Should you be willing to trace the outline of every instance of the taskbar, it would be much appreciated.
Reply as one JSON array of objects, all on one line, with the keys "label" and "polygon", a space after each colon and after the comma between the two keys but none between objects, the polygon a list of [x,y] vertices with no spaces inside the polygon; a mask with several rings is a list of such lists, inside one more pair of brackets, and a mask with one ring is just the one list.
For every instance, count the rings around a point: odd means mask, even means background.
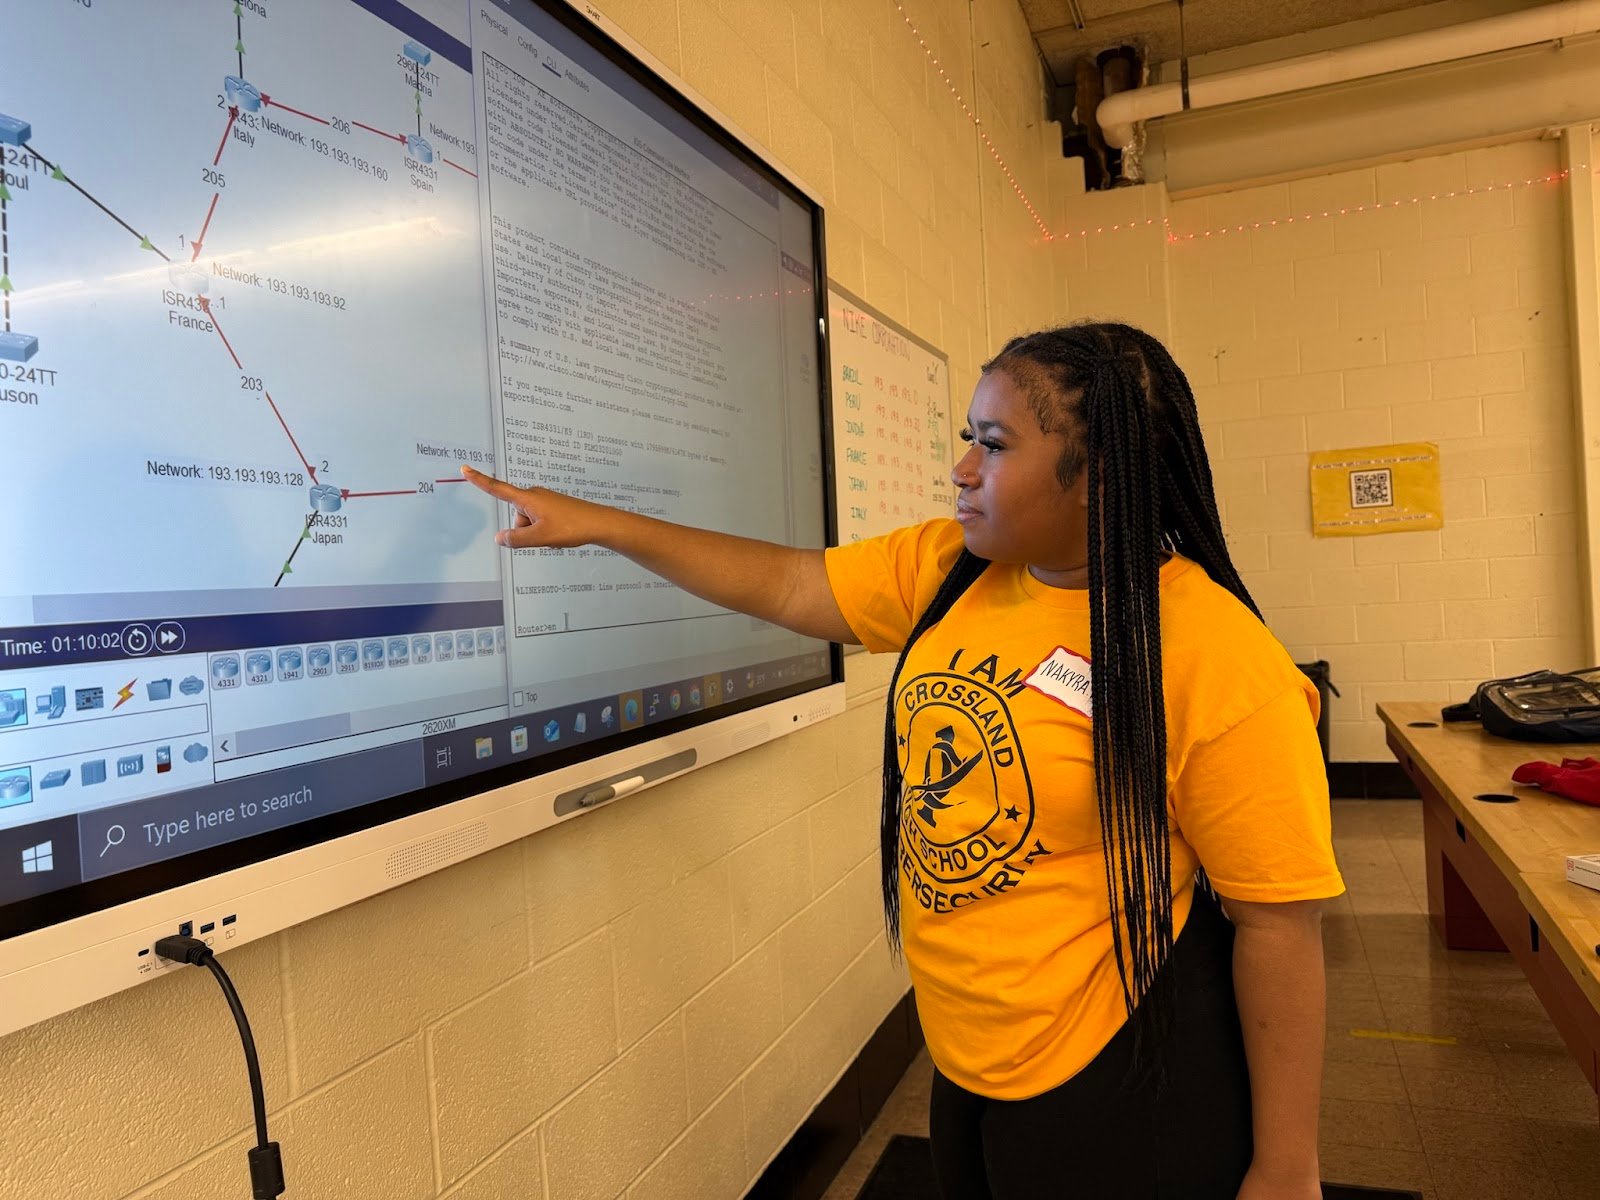
[{"label": "taskbar", "polygon": [[[613,738],[617,749],[650,736],[639,731],[676,720],[694,725],[766,700],[827,683],[830,651],[823,649],[714,674],[690,677],[534,713],[483,720],[435,719],[424,736],[83,812],[65,814],[0,830],[0,907],[82,885],[401,796],[439,788],[441,804],[461,797],[468,777],[504,769],[506,783],[583,759],[586,746]],[[361,829],[432,806],[425,801],[362,823]],[[37,920],[20,929],[0,920],[0,938],[39,926]]]}]

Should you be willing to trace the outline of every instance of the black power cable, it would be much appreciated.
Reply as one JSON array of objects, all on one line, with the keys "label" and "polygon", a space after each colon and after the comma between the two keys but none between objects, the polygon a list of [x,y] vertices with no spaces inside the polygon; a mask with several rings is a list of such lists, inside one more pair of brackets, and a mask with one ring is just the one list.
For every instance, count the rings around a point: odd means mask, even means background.
[{"label": "black power cable", "polygon": [[197,938],[173,935],[159,939],[155,944],[156,955],[169,960],[208,968],[223,991],[238,1027],[243,1045],[251,1090],[258,1144],[248,1154],[253,1200],[274,1200],[286,1190],[279,1144],[268,1140],[264,1091],[256,1048],[247,1018],[235,987],[208,945]]}]

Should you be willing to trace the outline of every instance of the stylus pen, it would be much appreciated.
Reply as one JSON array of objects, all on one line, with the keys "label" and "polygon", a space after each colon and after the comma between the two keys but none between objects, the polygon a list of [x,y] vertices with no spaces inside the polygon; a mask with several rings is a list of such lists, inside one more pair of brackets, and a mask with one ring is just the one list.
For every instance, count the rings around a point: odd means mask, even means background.
[{"label": "stylus pen", "polygon": [[630,793],[648,782],[643,775],[635,775],[589,791],[579,798],[577,807],[586,808],[600,804]]}]

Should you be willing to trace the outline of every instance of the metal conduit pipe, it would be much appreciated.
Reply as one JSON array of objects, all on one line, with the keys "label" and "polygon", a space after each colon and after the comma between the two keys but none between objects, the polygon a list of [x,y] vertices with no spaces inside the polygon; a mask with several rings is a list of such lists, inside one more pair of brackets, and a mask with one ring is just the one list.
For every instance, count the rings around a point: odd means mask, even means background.
[{"label": "metal conduit pipe", "polygon": [[1154,85],[1109,96],[1095,112],[1107,144],[1125,150],[1135,147],[1137,123],[1193,109],[1213,107],[1481,55],[1600,30],[1600,0],[1559,0],[1541,7],[1359,45],[1355,45],[1187,80],[1187,96],[1182,82]]}]

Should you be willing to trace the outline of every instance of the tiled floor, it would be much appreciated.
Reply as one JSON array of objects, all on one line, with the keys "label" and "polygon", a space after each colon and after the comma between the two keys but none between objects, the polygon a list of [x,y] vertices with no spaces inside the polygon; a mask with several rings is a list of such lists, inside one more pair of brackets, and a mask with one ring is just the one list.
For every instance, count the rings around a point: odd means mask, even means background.
[{"label": "tiled floor", "polygon": [[[1504,954],[1446,951],[1436,942],[1427,919],[1420,804],[1414,801],[1338,801],[1333,805],[1336,846],[1349,893],[1330,904],[1324,928],[1329,984],[1327,1060],[1324,1075],[1321,1157],[1323,1178],[1344,1183],[1418,1189],[1430,1200],[1590,1200],[1600,1199],[1600,1106],[1514,963]],[[823,1200],[852,1200],[893,1133],[926,1135],[930,1068],[925,1053],[915,1062]]]}]

